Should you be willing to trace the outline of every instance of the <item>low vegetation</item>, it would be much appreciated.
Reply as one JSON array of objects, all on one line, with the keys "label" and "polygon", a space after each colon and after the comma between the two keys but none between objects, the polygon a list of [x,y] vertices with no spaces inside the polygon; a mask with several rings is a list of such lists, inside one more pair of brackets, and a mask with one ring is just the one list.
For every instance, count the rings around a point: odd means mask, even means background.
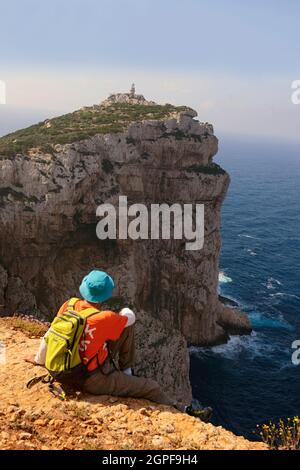
[{"label": "low vegetation", "polygon": [[207,165],[192,165],[186,168],[186,171],[190,173],[202,174],[215,175],[221,175],[226,173],[224,169],[221,168],[218,164],[214,163],[211,163]]},{"label": "low vegetation", "polygon": [[298,416],[294,417],[295,418],[282,419],[277,423],[270,422],[269,424],[265,424],[260,427],[260,435],[264,443],[268,445],[271,450],[300,450],[300,420]]},{"label": "low vegetation", "polygon": [[6,156],[10,157],[18,154],[26,154],[30,149],[37,148],[46,153],[52,153],[54,144],[65,144],[83,140],[97,134],[116,133],[121,132],[132,122],[147,120],[158,120],[166,118],[175,112],[185,111],[186,107],[176,107],[169,104],[165,105],[150,105],[138,104],[114,103],[110,105],[102,105],[85,108],[79,110],[62,116],[41,122],[22,130],[17,131],[0,138],[0,156]]}]

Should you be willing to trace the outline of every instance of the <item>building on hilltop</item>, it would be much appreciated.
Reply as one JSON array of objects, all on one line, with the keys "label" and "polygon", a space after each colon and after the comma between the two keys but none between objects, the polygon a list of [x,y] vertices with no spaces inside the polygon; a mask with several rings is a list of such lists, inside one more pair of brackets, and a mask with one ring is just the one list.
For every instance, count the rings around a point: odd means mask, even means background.
[{"label": "building on hilltop", "polygon": [[112,94],[101,104],[124,103],[135,104],[152,105],[156,103],[152,101],[147,101],[143,95],[141,94],[136,94],[136,90],[135,85],[133,82],[131,88],[128,93],[120,93]]},{"label": "building on hilltop", "polygon": [[133,99],[135,96],[135,84],[133,83],[131,87],[130,94]]}]

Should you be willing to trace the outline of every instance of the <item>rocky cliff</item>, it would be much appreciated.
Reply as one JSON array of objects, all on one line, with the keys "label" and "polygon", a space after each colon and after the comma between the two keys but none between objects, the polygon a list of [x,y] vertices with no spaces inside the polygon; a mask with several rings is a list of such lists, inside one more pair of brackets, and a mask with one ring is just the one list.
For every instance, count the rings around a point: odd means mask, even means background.
[{"label": "rocky cliff", "polygon": [[[218,266],[220,247],[220,209],[229,184],[229,175],[212,160],[218,149],[218,141],[210,124],[198,122],[195,118],[197,113],[190,108],[161,105],[124,95],[114,95],[101,104],[44,122],[0,139],[0,302],[3,306],[3,313],[28,312],[51,319],[63,301],[76,293],[81,279],[87,272],[96,267],[107,271],[115,278],[117,303],[131,303],[138,312],[138,369],[157,378],[174,393],[189,397],[187,342],[199,345],[209,345],[225,342],[229,334],[249,333],[251,328],[247,318],[242,314],[224,307],[218,300]],[[150,207],[150,203],[203,203],[205,207],[205,237],[203,250],[187,251],[183,240],[99,240],[96,236],[96,207],[103,202],[117,204],[119,195],[127,195],[129,204],[141,202]]]}]

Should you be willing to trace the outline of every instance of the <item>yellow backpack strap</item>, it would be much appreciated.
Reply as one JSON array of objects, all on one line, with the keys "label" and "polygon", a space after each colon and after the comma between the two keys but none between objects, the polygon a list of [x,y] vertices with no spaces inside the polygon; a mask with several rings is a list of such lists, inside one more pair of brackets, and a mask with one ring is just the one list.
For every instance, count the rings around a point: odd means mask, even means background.
[{"label": "yellow backpack strap", "polygon": [[80,300],[79,298],[74,297],[70,299],[68,303],[67,309],[69,310],[69,309],[73,310],[76,303],[76,302]]},{"label": "yellow backpack strap", "polygon": [[85,309],[80,311],[81,312],[75,312],[83,318],[86,319],[92,315],[96,314],[101,312],[97,309],[93,307],[90,307]]}]

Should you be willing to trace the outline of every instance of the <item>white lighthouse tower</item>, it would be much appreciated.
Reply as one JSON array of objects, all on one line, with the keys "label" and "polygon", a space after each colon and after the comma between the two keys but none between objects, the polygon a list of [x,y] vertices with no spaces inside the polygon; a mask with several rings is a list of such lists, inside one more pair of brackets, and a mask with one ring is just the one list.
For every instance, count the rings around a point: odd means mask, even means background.
[{"label": "white lighthouse tower", "polygon": [[135,84],[133,83],[130,90],[130,97],[133,98],[135,97],[135,90],[136,92],[135,88]]}]

